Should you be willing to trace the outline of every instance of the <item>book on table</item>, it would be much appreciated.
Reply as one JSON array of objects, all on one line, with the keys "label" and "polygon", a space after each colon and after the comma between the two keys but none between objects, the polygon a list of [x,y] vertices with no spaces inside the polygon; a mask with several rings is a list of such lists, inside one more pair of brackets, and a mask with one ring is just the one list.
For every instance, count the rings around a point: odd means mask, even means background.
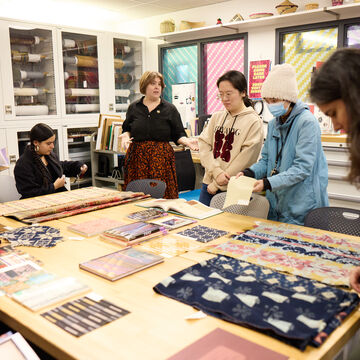
[{"label": "book on table", "polygon": [[124,225],[105,231],[100,235],[101,239],[111,241],[115,243],[120,245],[127,246],[135,244],[155,237],[160,236],[166,233],[166,229],[162,226],[139,221],[133,223]]},{"label": "book on table", "polygon": [[193,218],[199,219],[203,219],[222,213],[222,210],[218,209],[212,208],[203,204],[196,200],[191,200],[187,201],[181,198],[176,199],[154,199],[142,202],[137,203],[138,206],[156,208],[160,208],[167,212],[175,212],[182,215]]},{"label": "book on table", "polygon": [[80,268],[109,280],[114,281],[144,269],[160,263],[164,261],[164,257],[141,250],[132,248],[128,248],[124,249],[78,264]]},{"label": "book on table", "polygon": [[173,215],[175,216],[168,216],[158,219],[151,220],[149,221],[153,224],[159,225],[164,227],[165,229],[170,230],[176,229],[180,227],[195,223],[197,221],[195,220]]},{"label": "book on table", "polygon": [[168,214],[162,210],[154,208],[149,208],[144,210],[133,212],[127,215],[128,218],[133,220],[142,221],[147,221],[161,217],[167,216]]}]

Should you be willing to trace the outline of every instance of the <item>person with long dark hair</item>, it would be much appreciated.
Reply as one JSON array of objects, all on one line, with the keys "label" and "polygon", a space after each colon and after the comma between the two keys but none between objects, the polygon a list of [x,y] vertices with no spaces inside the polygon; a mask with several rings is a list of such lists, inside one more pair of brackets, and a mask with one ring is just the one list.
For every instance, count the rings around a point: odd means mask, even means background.
[{"label": "person with long dark hair", "polygon": [[205,169],[205,172],[199,200],[206,205],[209,205],[212,198],[215,194],[222,191],[226,191],[230,177],[235,175],[242,169],[251,165],[256,162],[260,153],[264,137],[262,121],[253,108],[252,102],[247,95],[247,84],[245,76],[241,72],[232,70],[225,73],[217,80],[218,96],[226,109],[214,113],[210,119],[208,124],[199,137],[199,152],[201,163]]},{"label": "person with long dark hair", "polygon": [[22,195],[21,199],[50,194],[56,192],[66,191],[65,184],[65,176],[73,177],[84,174],[87,169],[87,165],[77,161],[60,161],[53,151],[56,136],[53,130],[47,125],[42,123],[38,123],[30,130],[30,144],[26,146],[25,150],[16,163],[14,170],[16,185],[18,192]]},{"label": "person with long dark hair", "polygon": [[306,214],[311,210],[319,207],[328,206],[327,186],[328,182],[328,171],[326,159],[322,148],[320,127],[317,120],[306,105],[298,99],[298,92],[295,69],[289,64],[281,64],[273,67],[262,85],[261,94],[274,118],[269,122],[267,136],[262,151],[260,160],[249,168],[245,169],[237,175],[245,175],[257,179],[254,185],[253,192],[261,192],[266,190],[266,196],[270,204],[268,219],[283,222],[303,225]]},{"label": "person with long dark hair", "polygon": [[[331,118],[335,131],[344,130],[347,134],[347,140],[349,147],[351,165],[350,163],[349,181],[354,184],[357,188],[360,188],[360,109],[359,105],[360,93],[360,49],[352,48],[345,48],[336,50],[314,75],[310,91],[310,96],[313,102],[315,102],[323,113]],[[352,271],[350,277],[350,283],[353,289],[360,293],[360,267],[355,267]]]},{"label": "person with long dark hair", "polygon": [[168,199],[178,198],[178,188],[175,164],[175,154],[173,149],[169,142],[172,141],[176,144],[181,144],[188,147],[193,150],[198,150],[197,140],[193,139],[187,138],[181,119],[179,112],[174,105],[162,99],[161,95],[165,86],[162,74],[154,71],[146,71],[142,76],[140,80],[140,91],[144,96],[140,99],[133,102],[129,107],[126,114],[126,119],[122,126],[123,132],[120,137],[121,143],[127,150],[125,158],[124,175],[124,187],[133,180],[144,179],[154,179],[166,182],[166,189],[164,197]]}]

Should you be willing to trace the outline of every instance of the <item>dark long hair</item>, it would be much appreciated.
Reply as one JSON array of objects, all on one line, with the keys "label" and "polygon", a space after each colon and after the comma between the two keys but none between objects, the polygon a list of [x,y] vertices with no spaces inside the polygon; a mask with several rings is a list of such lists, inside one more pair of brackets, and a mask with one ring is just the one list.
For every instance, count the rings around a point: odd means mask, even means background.
[{"label": "dark long hair", "polygon": [[350,150],[350,156],[351,164],[349,176],[349,181],[359,187],[360,185],[360,108],[359,104],[360,94],[360,49],[350,48],[345,48],[335,51],[314,76],[310,92],[311,100],[320,105],[322,105],[340,99],[344,102],[349,122],[348,127],[349,130],[347,140]]},{"label": "dark long hair", "polygon": [[53,129],[47,125],[43,123],[37,123],[30,131],[30,149],[36,166],[40,171],[42,175],[44,184],[48,184],[53,181],[49,172],[41,159],[40,155],[36,152],[35,148],[34,141],[42,142],[48,139],[54,135]]},{"label": "dark long hair", "polygon": [[245,96],[243,100],[245,105],[245,106],[250,107],[248,106],[254,107],[254,104],[252,100],[248,98],[247,91],[247,82],[245,77],[244,74],[238,71],[234,70],[230,70],[223,74],[217,81],[217,87],[219,87],[219,84],[224,81],[229,81],[235,89],[237,89],[240,93],[245,92]]}]

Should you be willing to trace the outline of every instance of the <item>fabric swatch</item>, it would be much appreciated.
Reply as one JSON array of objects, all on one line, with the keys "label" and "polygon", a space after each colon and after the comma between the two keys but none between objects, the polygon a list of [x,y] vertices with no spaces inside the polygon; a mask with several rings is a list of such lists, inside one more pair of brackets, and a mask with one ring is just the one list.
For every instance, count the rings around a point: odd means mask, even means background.
[{"label": "fabric swatch", "polygon": [[197,225],[197,226],[190,228],[176,234],[178,235],[197,240],[197,241],[205,243],[225,235],[228,233],[225,231],[212,228],[201,225]]},{"label": "fabric swatch", "polygon": [[320,346],[332,331],[338,327],[346,316],[356,308],[359,302],[358,295],[317,282],[296,276],[283,274],[258,266],[225,256],[219,256],[192,266],[168,277],[154,287],[155,291],[201,310],[208,314],[230,322],[256,329],[298,348],[304,350],[307,345]]}]

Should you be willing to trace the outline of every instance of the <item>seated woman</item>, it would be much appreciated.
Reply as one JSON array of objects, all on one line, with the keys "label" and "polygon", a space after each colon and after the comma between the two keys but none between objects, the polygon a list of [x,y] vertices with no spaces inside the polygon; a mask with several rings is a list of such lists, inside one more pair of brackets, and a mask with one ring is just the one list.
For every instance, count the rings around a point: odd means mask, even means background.
[{"label": "seated woman", "polygon": [[14,173],[17,190],[22,195],[21,199],[49,194],[56,192],[66,191],[65,184],[65,176],[75,176],[84,174],[87,170],[87,165],[77,161],[59,161],[58,157],[52,151],[54,147],[55,137],[54,131],[47,124],[39,123],[34,126],[30,132],[30,144],[26,147],[24,152],[17,161],[15,166]]}]

